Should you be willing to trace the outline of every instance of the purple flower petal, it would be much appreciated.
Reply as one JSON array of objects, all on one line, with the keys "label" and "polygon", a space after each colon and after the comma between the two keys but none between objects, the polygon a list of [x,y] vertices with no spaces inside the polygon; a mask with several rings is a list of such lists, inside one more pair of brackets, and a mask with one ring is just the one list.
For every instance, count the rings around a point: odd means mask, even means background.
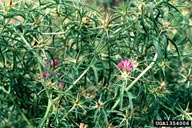
[{"label": "purple flower petal", "polygon": [[131,71],[134,67],[134,65],[132,61],[128,60],[123,60],[119,62],[117,66],[119,69],[127,71]]},{"label": "purple flower petal", "polygon": [[56,59],[57,60],[51,60],[50,64],[51,66],[52,67],[59,66],[60,62],[60,61]]},{"label": "purple flower petal", "polygon": [[52,73],[47,72],[49,71],[44,71],[43,73],[43,77],[46,78],[52,75]]},{"label": "purple flower petal", "polygon": [[63,87],[64,86],[64,82],[59,82],[58,85],[59,83],[59,87]]}]

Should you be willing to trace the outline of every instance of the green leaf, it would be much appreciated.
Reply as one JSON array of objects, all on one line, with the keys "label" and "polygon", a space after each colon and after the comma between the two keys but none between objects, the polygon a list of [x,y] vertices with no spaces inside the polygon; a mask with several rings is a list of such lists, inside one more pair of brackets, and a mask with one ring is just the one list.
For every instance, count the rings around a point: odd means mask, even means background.
[{"label": "green leaf", "polygon": [[163,55],[160,44],[159,39],[155,38],[153,40],[153,44],[155,48],[156,53],[157,51],[159,61],[162,61],[163,59]]}]

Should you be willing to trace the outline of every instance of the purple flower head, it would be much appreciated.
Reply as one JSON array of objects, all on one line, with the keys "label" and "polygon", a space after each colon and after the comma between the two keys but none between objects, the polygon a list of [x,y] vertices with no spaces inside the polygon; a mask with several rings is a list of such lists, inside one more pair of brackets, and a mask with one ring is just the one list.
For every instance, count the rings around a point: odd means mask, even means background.
[{"label": "purple flower head", "polygon": [[64,82],[60,82],[58,83],[59,87],[63,88],[62,87],[64,86]]},{"label": "purple flower head", "polygon": [[59,60],[55,59],[56,60],[51,60],[50,64],[51,66],[52,67],[59,66],[60,62]]},{"label": "purple flower head", "polygon": [[132,61],[128,60],[123,60],[119,62],[117,66],[118,68],[124,71],[131,71],[134,67],[134,65]]},{"label": "purple flower head", "polygon": [[47,72],[49,71],[44,71],[43,73],[43,77],[46,78],[53,75],[52,74],[52,73]]},{"label": "purple flower head", "polygon": [[51,62],[46,62],[46,64],[44,65],[54,67],[56,66],[59,66],[60,62],[60,61],[56,59],[54,60],[49,61]]}]

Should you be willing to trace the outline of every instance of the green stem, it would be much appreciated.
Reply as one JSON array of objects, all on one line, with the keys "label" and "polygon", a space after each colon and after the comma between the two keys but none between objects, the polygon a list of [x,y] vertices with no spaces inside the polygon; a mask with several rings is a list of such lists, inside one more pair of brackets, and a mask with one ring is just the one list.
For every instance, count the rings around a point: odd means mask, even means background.
[{"label": "green stem", "polygon": [[124,81],[120,90],[120,95],[113,106],[112,109],[113,110],[117,107],[120,102],[120,111],[123,107],[123,99],[124,95],[125,87],[127,84],[127,79],[124,80],[126,81]]},{"label": "green stem", "polygon": [[76,79],[73,83],[65,92],[69,91],[72,87],[73,88],[74,85],[87,73],[90,68],[90,67],[89,65],[85,71],[84,69],[84,72],[77,78],[79,79]]},{"label": "green stem", "polygon": [[127,80],[126,78],[122,85],[121,91],[120,94],[121,92],[120,97],[120,111],[123,107],[123,101],[125,88],[127,84]]},{"label": "green stem", "polygon": [[125,90],[125,91],[129,91],[135,84],[147,71],[152,68],[155,63],[157,59],[158,54],[156,52],[152,62],[150,63],[148,67],[146,67],[144,71],[140,73],[140,75],[128,86]]},{"label": "green stem", "polygon": [[45,114],[39,126],[38,127],[38,128],[42,128],[44,124],[47,119],[51,108],[53,103],[52,104],[52,99],[48,99],[48,106],[47,106]]},{"label": "green stem", "polygon": [[96,57],[96,55],[94,55],[90,62],[88,66],[84,71],[73,83],[65,92],[69,91],[72,87],[73,88],[74,85],[77,84],[78,81],[88,72]]}]

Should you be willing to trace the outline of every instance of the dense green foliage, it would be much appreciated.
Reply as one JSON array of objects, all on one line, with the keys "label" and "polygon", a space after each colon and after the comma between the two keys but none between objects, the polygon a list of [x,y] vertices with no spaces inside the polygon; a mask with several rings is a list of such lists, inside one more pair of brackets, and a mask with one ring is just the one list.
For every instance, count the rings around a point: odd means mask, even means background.
[{"label": "dense green foliage", "polygon": [[[0,127],[13,127],[18,128],[23,127],[44,127],[49,128],[54,127],[63,128],[84,126],[97,128],[120,127],[124,128],[133,127],[152,127],[154,120],[170,119],[175,120],[192,120],[192,75],[191,71],[192,55],[192,5],[190,1],[184,0],[147,0],[142,2],[138,0],[130,0],[105,14],[104,9],[88,5],[80,1],[66,0],[50,0],[28,1],[18,1],[17,2],[5,3],[0,6]],[[127,59],[134,63],[134,69],[126,72],[118,68],[117,65],[123,59]],[[55,60],[60,62],[53,64]]]}]

